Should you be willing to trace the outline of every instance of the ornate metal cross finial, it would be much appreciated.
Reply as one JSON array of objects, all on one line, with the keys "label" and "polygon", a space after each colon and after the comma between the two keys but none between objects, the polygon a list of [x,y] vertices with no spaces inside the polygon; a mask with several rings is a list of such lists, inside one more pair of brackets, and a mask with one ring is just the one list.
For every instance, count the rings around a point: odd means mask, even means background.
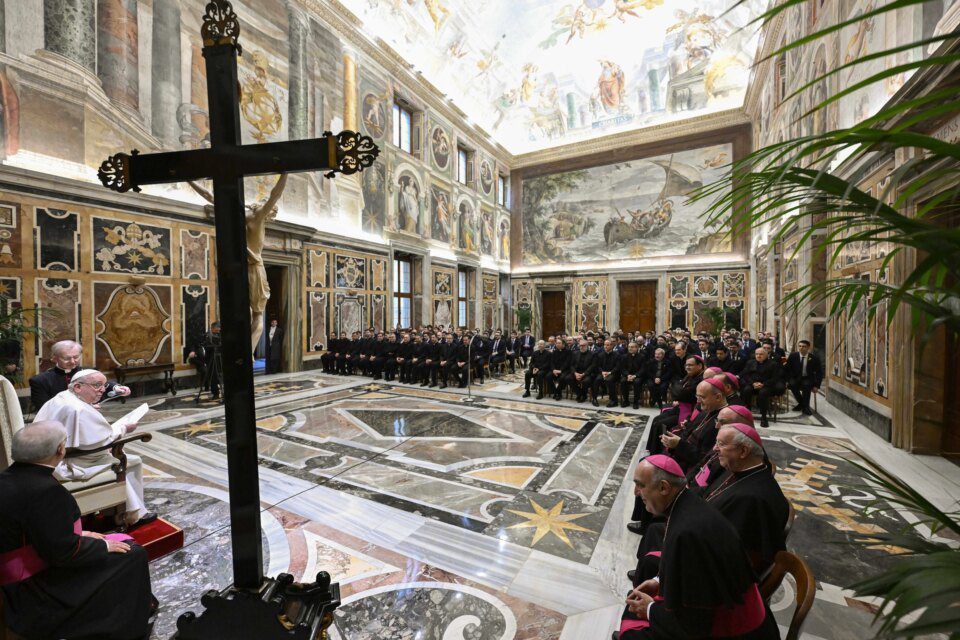
[{"label": "ornate metal cross finial", "polygon": [[[380,153],[379,149],[370,137],[353,131],[343,131],[336,135],[336,151],[336,167],[324,176],[331,179],[338,173],[345,175],[355,174],[372,165]],[[325,131],[324,136],[329,137],[334,134]]]},{"label": "ornate metal cross finial", "polygon": [[240,24],[231,4],[228,0],[213,0],[206,5],[205,14],[202,20],[201,34],[204,46],[211,46],[228,44],[235,47],[239,55],[243,52],[238,40],[240,32]]},{"label": "ornate metal cross finial", "polygon": [[110,157],[101,164],[97,174],[103,185],[108,188],[121,193],[131,190],[137,192],[141,192],[140,188],[132,183],[130,173],[130,158],[139,154],[138,150],[134,149],[131,154],[121,153],[116,154]]}]

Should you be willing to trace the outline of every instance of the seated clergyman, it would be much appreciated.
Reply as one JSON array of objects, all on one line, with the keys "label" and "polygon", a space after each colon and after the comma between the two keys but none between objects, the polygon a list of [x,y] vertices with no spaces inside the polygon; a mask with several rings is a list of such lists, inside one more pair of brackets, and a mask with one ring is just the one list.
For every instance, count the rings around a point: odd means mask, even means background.
[{"label": "seated clergyman", "polygon": [[81,530],[80,510],[71,494],[53,477],[54,470],[64,458],[68,433],[60,423],[40,420],[14,434],[12,445],[13,465],[0,474],[0,588],[7,625],[16,633],[26,638],[128,640],[145,637],[149,630],[149,618],[156,609],[156,601],[151,594],[147,553],[127,536],[106,536]]},{"label": "seated clergyman", "polygon": [[[97,402],[106,383],[106,377],[96,369],[85,369],[75,374],[71,380],[67,390],[59,393],[46,403],[36,415],[35,421],[54,420],[64,425],[67,430],[67,447],[85,450],[94,449],[115,441],[135,429],[136,425],[111,425],[93,405]],[[126,523],[135,526],[155,520],[157,515],[146,510],[143,498],[143,476],[141,460],[138,456],[127,454],[126,487]],[[67,459],[57,467],[56,474],[59,479],[71,481],[86,481],[109,468],[118,461],[108,450]]]},{"label": "seated clergyman", "polygon": [[716,638],[737,638],[741,640],[779,640],[779,628],[760,596],[755,575],[737,532],[719,511],[688,489],[683,470],[671,457],[655,454],[641,461],[634,475],[635,489],[653,515],[666,515],[667,521],[658,576],[642,583],[629,594],[619,636],[619,640],[678,640]]}]

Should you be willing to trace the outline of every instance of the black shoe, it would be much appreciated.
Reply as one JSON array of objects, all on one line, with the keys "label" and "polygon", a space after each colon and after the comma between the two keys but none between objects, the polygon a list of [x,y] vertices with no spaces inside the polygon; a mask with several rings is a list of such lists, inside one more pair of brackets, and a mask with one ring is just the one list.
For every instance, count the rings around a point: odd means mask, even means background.
[{"label": "black shoe", "polygon": [[[617,402],[616,401],[612,401],[608,403],[607,407],[610,408],[615,408],[619,406]],[[626,406],[625,403],[624,406]]]},{"label": "black shoe", "polygon": [[618,631],[614,631],[612,635],[612,640],[620,640],[620,632]]},{"label": "black shoe", "polygon": [[628,578],[632,584],[636,584],[636,570],[630,570],[626,573]]},{"label": "black shoe", "polygon": [[467,385],[464,383],[462,383],[458,385],[458,388],[466,388]]},{"label": "black shoe", "polygon": [[522,396],[523,398],[527,398],[531,396],[531,394],[529,390],[526,390]]},{"label": "black shoe", "polygon": [[767,418],[762,416],[761,421],[761,427],[764,428],[769,428],[769,423]]},{"label": "black shoe", "polygon": [[426,386],[428,386],[428,388],[432,388],[437,386],[437,383],[433,382],[432,382]]},{"label": "black shoe", "polygon": [[622,401],[620,406],[623,408],[627,408],[629,406],[629,402],[625,400],[623,401]]},{"label": "black shoe", "polygon": [[554,394],[553,399],[556,401],[561,401],[562,397],[562,395],[560,394]]},{"label": "black shoe", "polygon": [[439,388],[441,389],[445,389],[447,386],[447,384],[445,383],[440,383]]},{"label": "black shoe", "polygon": [[595,407],[599,407],[599,403],[597,399],[595,398],[594,397],[591,401],[592,405]]},{"label": "black shoe", "polygon": [[801,411],[802,409],[801,405],[797,404],[790,409],[793,411]]},{"label": "black shoe", "polygon": [[[638,410],[639,409],[639,405],[638,403],[634,403],[632,406],[632,407],[634,410]],[[624,406],[626,406],[625,404]]]},{"label": "black shoe", "polygon": [[128,530],[134,529],[147,524],[154,521],[158,519],[158,514],[154,512],[148,512],[136,522],[128,527]]},{"label": "black shoe", "polygon": [[543,393],[538,393],[538,395],[536,397],[537,400],[542,400],[544,397]]},{"label": "black shoe", "polygon": [[629,531],[638,535],[642,535],[646,532],[643,523],[639,522],[629,522],[626,526]]},{"label": "black shoe", "polygon": [[813,414],[812,410],[808,407],[802,409],[802,414],[805,415],[809,416],[813,415]]}]

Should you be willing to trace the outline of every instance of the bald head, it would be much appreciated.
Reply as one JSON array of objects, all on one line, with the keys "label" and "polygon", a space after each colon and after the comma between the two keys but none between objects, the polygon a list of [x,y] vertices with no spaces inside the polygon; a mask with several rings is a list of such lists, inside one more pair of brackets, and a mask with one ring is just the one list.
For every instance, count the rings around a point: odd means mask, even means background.
[{"label": "bald head", "polygon": [[697,399],[704,411],[713,411],[718,409],[724,405],[724,396],[721,390],[716,386],[707,381],[702,381],[697,385],[696,392]]},{"label": "bald head", "polygon": [[12,457],[15,462],[37,464],[47,464],[55,467],[63,457],[67,436],[66,429],[57,421],[39,421],[26,426],[14,434],[12,444]]}]

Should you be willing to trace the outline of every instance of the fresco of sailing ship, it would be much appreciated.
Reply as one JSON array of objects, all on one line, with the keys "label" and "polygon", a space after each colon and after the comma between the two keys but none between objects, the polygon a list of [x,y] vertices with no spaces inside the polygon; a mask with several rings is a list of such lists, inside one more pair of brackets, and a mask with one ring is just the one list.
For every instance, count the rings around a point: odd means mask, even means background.
[{"label": "fresco of sailing ship", "polygon": [[640,239],[656,238],[669,226],[673,216],[674,205],[671,198],[683,197],[702,185],[701,170],[676,160],[672,154],[668,160],[654,159],[649,161],[663,168],[665,173],[663,186],[657,199],[647,208],[627,209],[627,217],[616,207],[616,212],[604,225],[604,238],[607,245],[612,246]]},{"label": "fresco of sailing ship", "polygon": [[523,261],[528,265],[595,262],[729,251],[729,242],[717,228],[707,228],[701,216],[707,205],[703,202],[690,202],[687,197],[693,189],[717,179],[732,158],[733,151],[731,143],[722,143],[591,167],[524,178],[521,185],[521,201]]}]

